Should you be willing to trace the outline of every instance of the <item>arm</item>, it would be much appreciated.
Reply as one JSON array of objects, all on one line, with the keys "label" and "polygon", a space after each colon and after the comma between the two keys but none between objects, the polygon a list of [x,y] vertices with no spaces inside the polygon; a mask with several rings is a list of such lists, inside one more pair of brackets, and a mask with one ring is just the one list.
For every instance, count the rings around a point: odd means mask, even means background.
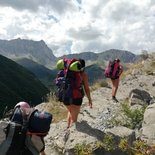
[{"label": "arm", "polygon": [[121,65],[118,67],[120,68],[119,72],[119,76],[122,74],[123,70],[123,66]]},{"label": "arm", "polygon": [[84,86],[84,90],[88,99],[90,108],[92,108],[92,101],[91,97],[90,92],[88,81],[88,77],[86,73],[84,72],[81,73],[81,74]]}]

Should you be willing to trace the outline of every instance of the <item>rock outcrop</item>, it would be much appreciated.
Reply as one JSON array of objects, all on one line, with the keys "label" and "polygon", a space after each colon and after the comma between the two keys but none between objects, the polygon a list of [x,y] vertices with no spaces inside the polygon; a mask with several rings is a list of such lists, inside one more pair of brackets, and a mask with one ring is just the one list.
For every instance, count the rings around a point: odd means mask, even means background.
[{"label": "rock outcrop", "polygon": [[[96,90],[91,93],[93,101],[93,109],[89,109],[87,105],[87,100],[85,97],[77,123],[72,126],[69,130],[65,130],[66,126],[66,120],[61,121],[55,124],[55,123],[51,124],[51,128],[49,133],[47,137],[45,137],[46,143],[46,151],[47,155],[56,155],[61,154],[70,155],[74,155],[75,148],[79,144],[88,145],[90,149],[93,149],[93,154],[101,155],[113,155],[118,154],[120,155],[124,153],[117,149],[115,151],[107,152],[103,149],[97,149],[95,145],[97,141],[102,141],[106,133],[111,133],[114,137],[114,138],[118,140],[125,137],[127,138],[130,145],[137,137],[146,140],[150,144],[154,143],[155,145],[154,136],[155,119],[154,112],[155,114],[154,97],[155,91],[154,87],[155,79],[155,75],[153,74],[149,75],[144,73],[147,73],[142,69],[136,73],[131,72],[126,78],[121,80],[117,96],[119,103],[113,103],[111,100],[111,88],[100,88]],[[126,128],[122,126],[115,127],[108,121],[120,112],[120,105],[128,98],[130,106],[140,105],[141,106],[143,105],[148,106],[145,112],[143,124],[141,129],[137,131]]]}]

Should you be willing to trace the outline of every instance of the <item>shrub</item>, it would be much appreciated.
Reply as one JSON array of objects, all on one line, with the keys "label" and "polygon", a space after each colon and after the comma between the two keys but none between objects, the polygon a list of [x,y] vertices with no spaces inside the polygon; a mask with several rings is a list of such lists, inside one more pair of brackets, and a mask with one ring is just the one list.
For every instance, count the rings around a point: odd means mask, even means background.
[{"label": "shrub", "polygon": [[151,146],[149,146],[146,142],[142,140],[138,140],[134,141],[133,146],[128,145],[127,139],[123,138],[125,139],[121,139],[121,140],[118,147],[123,151],[129,154],[130,155],[155,155],[155,145]]},{"label": "shrub", "polygon": [[82,144],[76,144],[74,148],[74,151],[75,155],[92,155],[92,147],[90,145]]},{"label": "shrub", "polygon": [[96,147],[99,148],[103,148],[108,151],[111,151],[117,149],[113,146],[115,145],[114,136],[113,138],[112,134],[105,134],[105,135],[102,141],[101,142],[97,142]]},{"label": "shrub", "polygon": [[142,122],[145,109],[147,108],[145,107],[143,107],[139,109],[131,109],[128,104],[124,103],[125,104],[121,104],[121,110],[123,114],[125,117],[126,126],[129,128],[134,129],[140,126]]}]

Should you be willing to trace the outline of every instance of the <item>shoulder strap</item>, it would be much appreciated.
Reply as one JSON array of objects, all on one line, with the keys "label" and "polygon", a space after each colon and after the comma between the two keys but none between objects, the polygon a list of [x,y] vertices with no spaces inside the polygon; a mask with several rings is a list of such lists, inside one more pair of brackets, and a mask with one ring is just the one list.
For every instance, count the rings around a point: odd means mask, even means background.
[{"label": "shoulder strap", "polygon": [[31,110],[28,112],[24,110],[21,110],[22,112],[23,123],[22,128],[22,132],[21,130],[22,134],[26,134],[27,130],[28,132],[29,118],[31,114]]}]

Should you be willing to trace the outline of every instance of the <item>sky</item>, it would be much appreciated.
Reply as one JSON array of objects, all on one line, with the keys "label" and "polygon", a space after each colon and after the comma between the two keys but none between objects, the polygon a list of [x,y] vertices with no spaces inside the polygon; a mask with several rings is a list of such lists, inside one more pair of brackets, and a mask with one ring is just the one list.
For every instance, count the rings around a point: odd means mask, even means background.
[{"label": "sky", "polygon": [[58,57],[66,54],[86,52],[90,51],[92,52],[99,53],[111,49],[127,50],[135,54],[140,54],[142,51],[155,52],[155,0],[24,0],[0,0],[0,39],[9,40],[20,38],[37,41],[43,40],[52,51],[54,55]]}]

